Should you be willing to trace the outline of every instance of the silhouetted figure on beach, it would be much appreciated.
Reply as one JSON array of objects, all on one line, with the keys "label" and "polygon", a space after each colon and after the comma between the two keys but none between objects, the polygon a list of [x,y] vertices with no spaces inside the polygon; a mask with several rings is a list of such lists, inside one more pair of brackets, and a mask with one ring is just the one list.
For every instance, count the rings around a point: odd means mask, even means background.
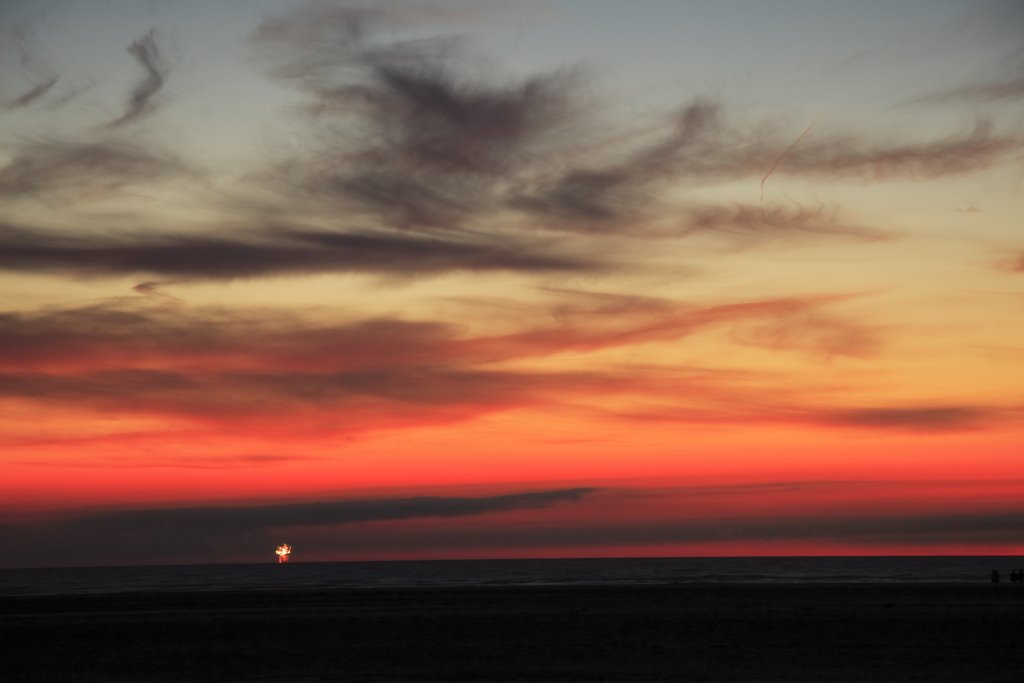
[{"label": "silhouetted figure on beach", "polygon": [[999,583],[1000,581],[1000,575],[998,571],[996,570],[992,570],[991,577],[991,582],[994,583]]},{"label": "silhouetted figure on beach", "polygon": [[1020,583],[1024,582],[1024,569],[1019,570],[1013,570],[1011,573],[1011,583]]}]

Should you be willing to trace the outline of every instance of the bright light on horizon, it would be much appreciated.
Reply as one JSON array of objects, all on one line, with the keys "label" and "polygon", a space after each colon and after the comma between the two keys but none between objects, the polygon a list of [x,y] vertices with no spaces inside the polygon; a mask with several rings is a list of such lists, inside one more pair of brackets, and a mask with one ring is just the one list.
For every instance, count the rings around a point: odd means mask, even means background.
[{"label": "bright light on horizon", "polygon": [[292,551],[292,547],[286,543],[283,543],[276,548],[275,552],[278,557],[278,563],[286,563],[289,561],[290,555]]}]

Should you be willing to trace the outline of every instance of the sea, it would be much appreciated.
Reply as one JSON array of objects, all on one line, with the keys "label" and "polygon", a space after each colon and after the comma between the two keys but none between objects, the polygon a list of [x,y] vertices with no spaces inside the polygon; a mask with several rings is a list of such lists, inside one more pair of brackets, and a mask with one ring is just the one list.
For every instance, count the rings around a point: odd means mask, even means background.
[{"label": "sea", "polygon": [[976,583],[989,581],[993,570],[1000,572],[1002,580],[1007,582],[1011,571],[1024,567],[1024,557],[971,556],[887,557],[780,557],[461,560],[286,563],[12,569],[0,569],[0,596],[85,595],[89,594],[247,591],[360,590],[518,586],[579,586],[679,584],[892,583]]}]

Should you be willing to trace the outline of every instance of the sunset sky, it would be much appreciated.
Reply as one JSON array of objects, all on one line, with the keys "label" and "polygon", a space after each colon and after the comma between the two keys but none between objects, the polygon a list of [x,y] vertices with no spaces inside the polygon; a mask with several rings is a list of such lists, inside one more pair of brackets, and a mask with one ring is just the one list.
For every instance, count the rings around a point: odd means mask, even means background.
[{"label": "sunset sky", "polygon": [[6,0],[0,7],[0,543],[0,566],[271,562],[282,540],[294,546],[293,560],[614,556],[1024,553],[1024,10],[1017,0],[733,0],[311,3],[274,1]]}]

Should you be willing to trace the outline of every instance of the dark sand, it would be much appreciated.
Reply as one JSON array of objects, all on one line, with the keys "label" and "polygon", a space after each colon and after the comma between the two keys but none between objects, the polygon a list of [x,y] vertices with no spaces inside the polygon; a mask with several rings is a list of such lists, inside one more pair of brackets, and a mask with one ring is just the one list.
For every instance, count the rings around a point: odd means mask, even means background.
[{"label": "dark sand", "polygon": [[275,593],[149,594],[47,598],[0,598],[0,642],[4,680],[31,681],[410,681],[419,680],[468,681],[700,681],[723,680],[788,681],[1024,681],[1024,586],[1004,585],[693,585],[637,587],[516,587],[485,589]]}]

